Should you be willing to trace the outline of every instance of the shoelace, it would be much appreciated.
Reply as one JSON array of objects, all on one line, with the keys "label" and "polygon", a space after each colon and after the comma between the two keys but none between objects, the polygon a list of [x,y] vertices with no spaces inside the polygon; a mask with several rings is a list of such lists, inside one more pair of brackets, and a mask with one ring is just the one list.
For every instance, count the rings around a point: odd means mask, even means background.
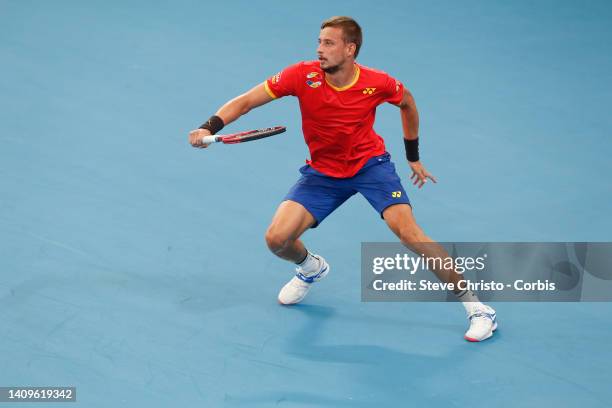
[{"label": "shoelace", "polygon": [[309,286],[309,283],[304,281],[298,276],[295,276],[298,278],[291,281],[291,286],[292,286],[297,289],[301,289],[307,286]]},{"label": "shoelace", "polygon": [[483,319],[488,319],[492,321],[494,320],[495,314],[488,313],[484,311],[476,311],[478,312],[471,314],[468,318],[469,320],[480,319],[478,320],[485,318]]}]

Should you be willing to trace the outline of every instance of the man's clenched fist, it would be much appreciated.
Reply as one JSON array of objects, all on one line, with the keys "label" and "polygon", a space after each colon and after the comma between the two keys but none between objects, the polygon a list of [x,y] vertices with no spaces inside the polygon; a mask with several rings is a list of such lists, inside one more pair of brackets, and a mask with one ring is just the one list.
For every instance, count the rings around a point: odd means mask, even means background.
[{"label": "man's clenched fist", "polygon": [[211,135],[210,131],[206,129],[195,129],[197,130],[192,130],[189,134],[189,142],[193,147],[198,148],[205,148],[209,146],[209,144],[206,144],[202,143],[202,137]]}]

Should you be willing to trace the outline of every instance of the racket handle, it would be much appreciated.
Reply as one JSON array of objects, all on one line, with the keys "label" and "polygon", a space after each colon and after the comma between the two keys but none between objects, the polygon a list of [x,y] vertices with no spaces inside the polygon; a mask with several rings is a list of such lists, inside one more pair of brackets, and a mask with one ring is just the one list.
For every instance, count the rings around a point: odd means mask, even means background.
[{"label": "racket handle", "polygon": [[205,144],[209,144],[218,142],[222,139],[218,137],[213,135],[209,135],[207,136],[202,137],[202,143]]}]

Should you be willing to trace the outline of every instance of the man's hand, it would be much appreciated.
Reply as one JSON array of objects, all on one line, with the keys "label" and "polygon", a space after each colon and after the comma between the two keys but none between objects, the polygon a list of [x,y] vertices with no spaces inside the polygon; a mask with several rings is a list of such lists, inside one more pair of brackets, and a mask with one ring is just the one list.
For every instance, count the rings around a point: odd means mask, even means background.
[{"label": "man's hand", "polygon": [[[247,92],[229,101],[219,109],[215,115],[222,119],[225,126],[233,122],[252,109],[274,100],[268,93],[265,88],[264,81]],[[202,137],[211,135],[210,131],[205,129],[197,129],[189,132],[189,143],[196,148],[205,148],[210,145],[202,143]]]},{"label": "man's hand", "polygon": [[211,132],[207,129],[195,129],[197,130],[192,130],[189,134],[189,142],[193,147],[198,148],[205,148],[209,146],[209,144],[206,144],[202,143],[202,138],[205,136],[211,135]]},{"label": "man's hand", "polygon": [[424,167],[419,161],[414,162],[408,162],[413,172],[411,176],[411,180],[413,181],[413,185],[418,185],[419,190],[426,183],[428,178],[437,184],[437,181]]}]

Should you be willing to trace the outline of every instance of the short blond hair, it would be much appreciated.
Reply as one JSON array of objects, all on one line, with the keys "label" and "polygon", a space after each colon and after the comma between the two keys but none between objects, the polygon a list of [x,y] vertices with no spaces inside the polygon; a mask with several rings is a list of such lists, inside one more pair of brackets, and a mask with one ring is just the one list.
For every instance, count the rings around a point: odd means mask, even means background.
[{"label": "short blond hair", "polygon": [[353,18],[346,16],[335,16],[323,21],[321,26],[321,30],[327,27],[334,27],[341,28],[343,33],[343,38],[345,42],[350,43],[354,43],[356,46],[355,53],[354,57],[356,58],[358,54],[362,44],[362,31],[360,26]]}]

